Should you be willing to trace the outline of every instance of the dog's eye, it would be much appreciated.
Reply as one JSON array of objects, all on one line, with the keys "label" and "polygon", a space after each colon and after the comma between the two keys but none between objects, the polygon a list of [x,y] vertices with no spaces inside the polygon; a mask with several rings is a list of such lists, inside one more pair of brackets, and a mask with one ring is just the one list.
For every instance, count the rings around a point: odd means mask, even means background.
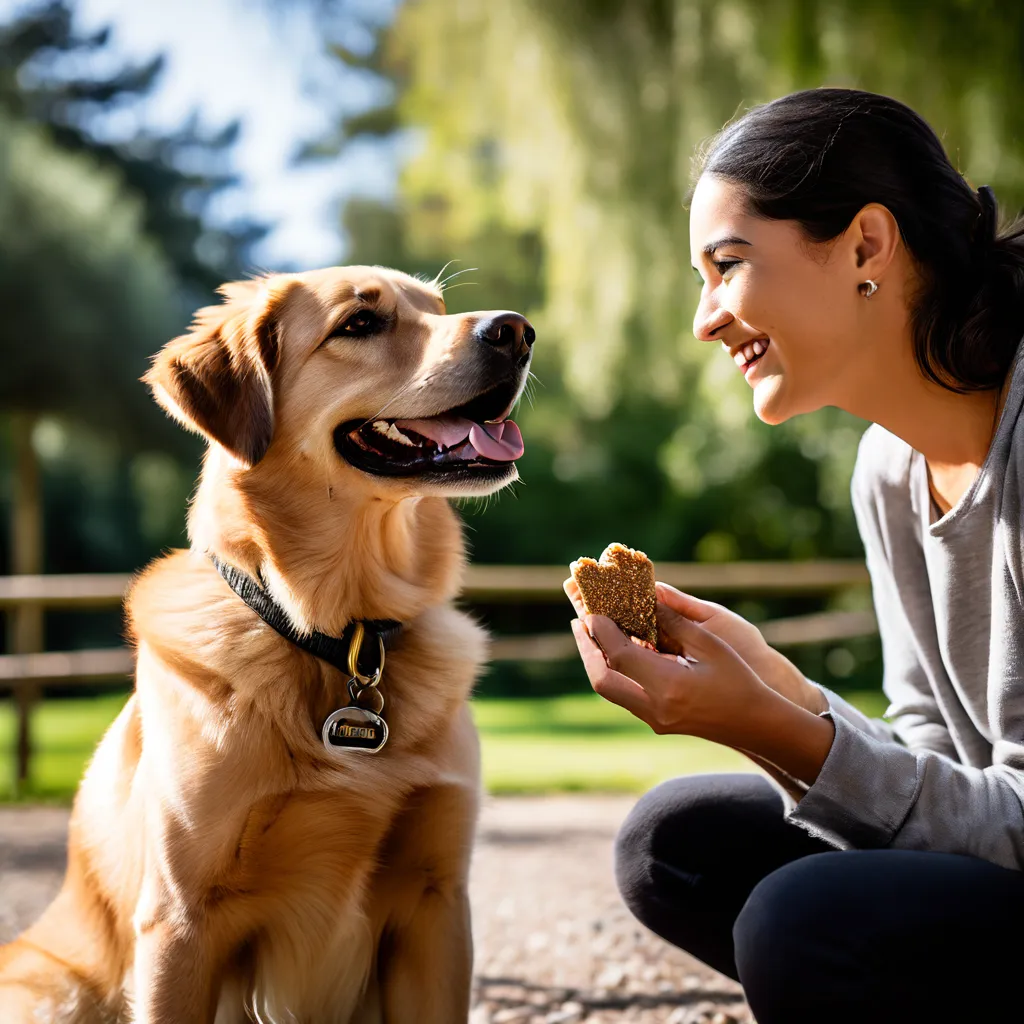
[{"label": "dog's eye", "polygon": [[333,330],[330,337],[362,337],[371,335],[380,331],[385,327],[385,319],[372,310],[363,309],[355,312]]}]

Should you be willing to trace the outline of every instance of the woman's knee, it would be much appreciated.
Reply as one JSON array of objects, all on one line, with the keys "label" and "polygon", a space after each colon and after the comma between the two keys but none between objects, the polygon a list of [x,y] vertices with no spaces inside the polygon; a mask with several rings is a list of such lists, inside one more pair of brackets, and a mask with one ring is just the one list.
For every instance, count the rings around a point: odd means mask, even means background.
[{"label": "woman's knee", "polygon": [[616,882],[622,899],[634,915],[643,919],[643,911],[651,889],[656,833],[663,828],[672,802],[667,797],[667,792],[678,780],[671,780],[644,794],[631,810],[619,828],[614,845],[614,867]]},{"label": "woman's knee", "polygon": [[642,796],[621,825],[615,841],[615,876],[621,896],[634,915],[643,920],[645,907],[665,882],[664,875],[671,872],[674,881],[703,874],[716,859],[708,847],[739,842],[742,823],[736,820],[736,808],[754,794],[764,799],[778,799],[765,779],[752,774],[717,774],[680,777],[661,784]]}]

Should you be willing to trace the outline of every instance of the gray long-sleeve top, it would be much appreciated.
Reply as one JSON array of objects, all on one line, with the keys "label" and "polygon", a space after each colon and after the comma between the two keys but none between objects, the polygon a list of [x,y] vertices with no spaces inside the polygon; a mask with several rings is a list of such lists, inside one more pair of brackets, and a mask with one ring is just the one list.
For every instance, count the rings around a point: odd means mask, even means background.
[{"label": "gray long-sleeve top", "polygon": [[972,486],[946,515],[939,517],[931,501],[924,457],[878,425],[869,426],[861,442],[852,485],[854,507],[867,558],[882,643],[888,721],[870,719],[826,689],[836,736],[820,774],[812,786],[795,787],[785,780],[788,819],[842,848],[902,848],[972,855],[1009,868],[1024,869],[1024,443],[1024,360],[1019,360],[989,454]]}]

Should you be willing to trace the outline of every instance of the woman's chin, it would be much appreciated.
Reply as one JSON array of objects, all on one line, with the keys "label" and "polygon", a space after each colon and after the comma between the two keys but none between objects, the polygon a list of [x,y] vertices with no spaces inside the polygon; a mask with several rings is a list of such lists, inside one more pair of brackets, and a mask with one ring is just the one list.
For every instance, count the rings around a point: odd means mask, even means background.
[{"label": "woman's chin", "polygon": [[761,421],[769,425],[777,425],[783,423],[798,412],[791,402],[787,401],[781,375],[773,375],[756,382],[753,388],[753,405],[755,413]]}]

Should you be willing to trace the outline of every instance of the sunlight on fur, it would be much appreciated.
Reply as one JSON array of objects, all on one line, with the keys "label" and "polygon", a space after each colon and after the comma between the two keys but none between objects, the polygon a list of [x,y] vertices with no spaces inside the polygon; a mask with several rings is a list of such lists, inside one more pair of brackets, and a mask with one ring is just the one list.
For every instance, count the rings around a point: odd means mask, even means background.
[{"label": "sunlight on fur", "polygon": [[[98,747],[77,794],[69,834],[67,874],[60,894],[35,925],[0,951],[0,1016],[5,1024],[51,1021],[57,1024],[242,1024],[448,1024],[467,1018],[473,957],[466,883],[480,789],[478,741],[466,701],[485,661],[487,638],[480,627],[453,606],[465,564],[462,527],[449,499],[490,495],[518,478],[519,430],[508,417],[527,381],[534,329],[518,314],[500,311],[447,315],[440,276],[429,283],[383,268],[343,267],[292,275],[273,275],[223,286],[223,303],[200,310],[190,330],[160,351],[144,379],[166,412],[209,442],[188,522],[191,547],[156,559],[135,580],[126,607],[137,656],[135,692]],[[236,595],[213,567],[210,554],[263,583],[298,633],[339,637],[352,620],[389,619],[403,623],[381,683],[391,738],[379,754],[328,749],[319,732],[327,715],[348,703],[347,675],[281,636]]]}]

